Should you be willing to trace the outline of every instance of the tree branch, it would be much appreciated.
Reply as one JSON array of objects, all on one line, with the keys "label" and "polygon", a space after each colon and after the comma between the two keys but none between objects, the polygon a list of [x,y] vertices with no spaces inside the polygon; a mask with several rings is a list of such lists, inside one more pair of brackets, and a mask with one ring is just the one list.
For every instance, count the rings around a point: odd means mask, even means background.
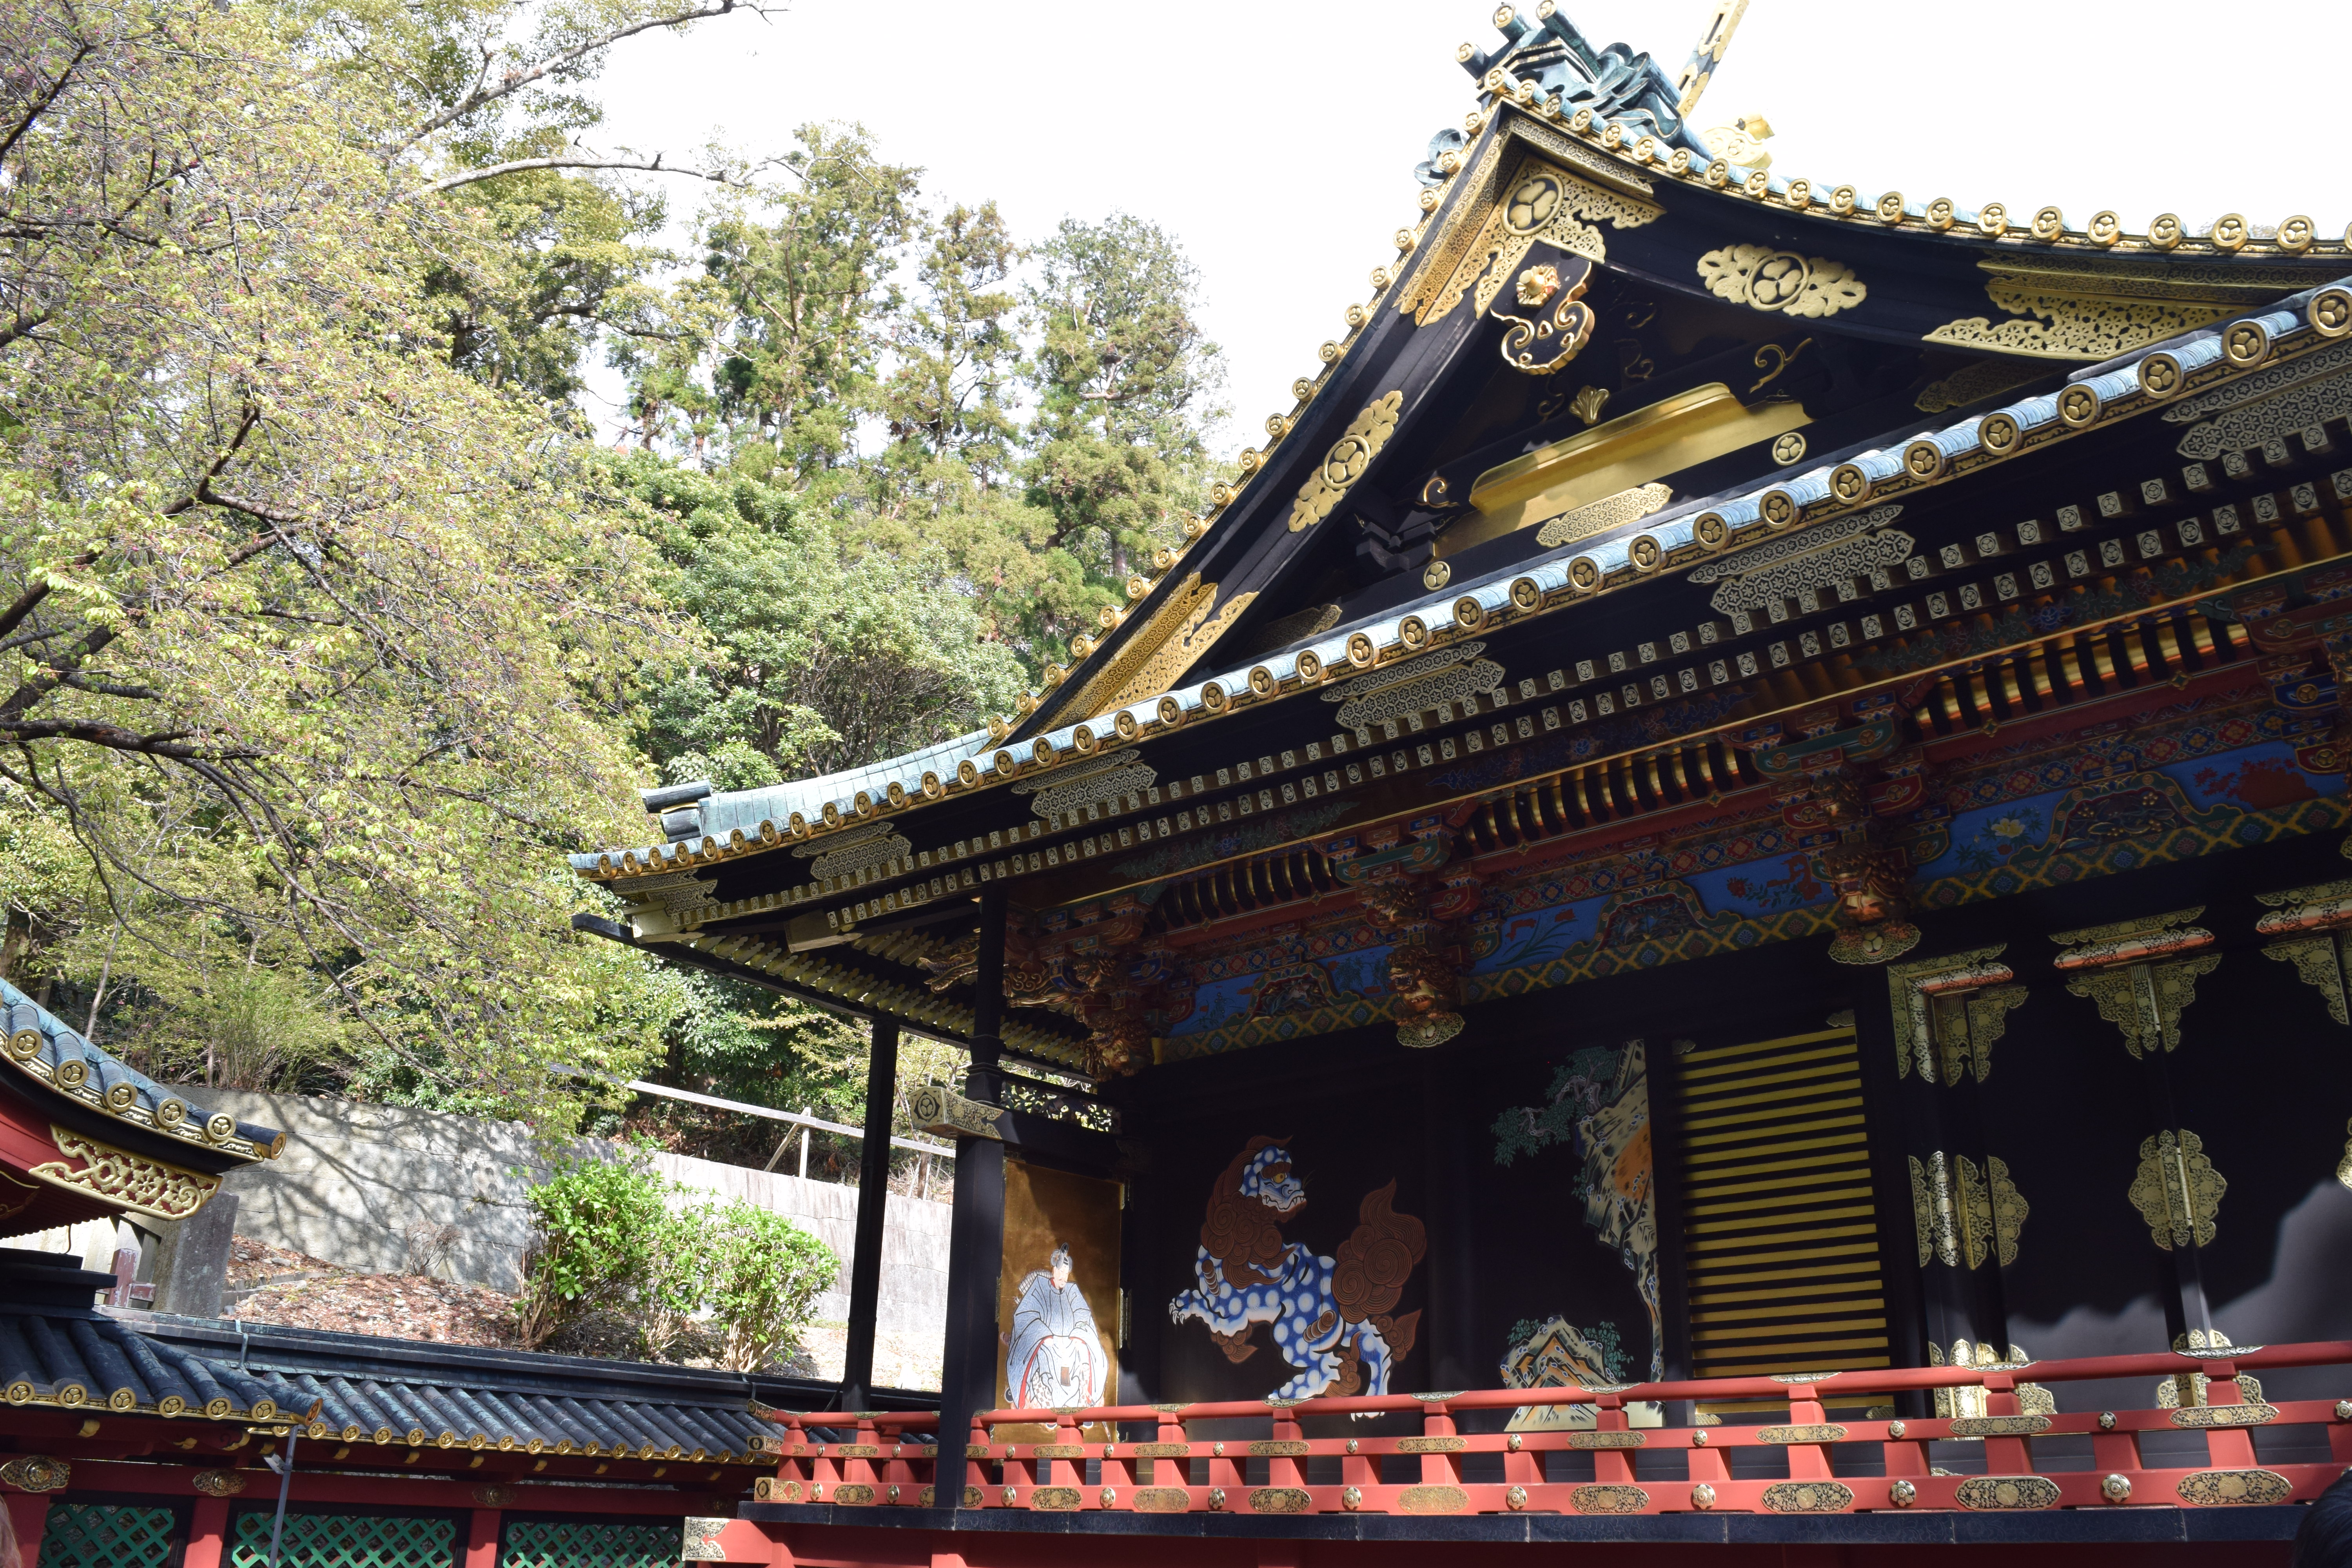
[{"label": "tree branch", "polygon": [[108,749],[191,762],[210,762],[254,758],[264,754],[252,749],[206,747],[179,738],[184,731],[142,735],[123,727],[95,721],[73,720],[30,720],[0,718],[0,735],[18,743],[50,739],[76,740]]},{"label": "tree branch", "polygon": [[88,57],[95,46],[88,40],[79,41],[72,57],[54,82],[28,102],[23,114],[0,140],[0,159],[5,159],[22,137],[63,91],[84,58]]},{"label": "tree branch", "polygon": [[[401,142],[385,147],[382,155],[388,161],[400,155],[425,138],[488,105],[499,100],[543,79],[576,64],[622,40],[646,31],[674,28],[734,12],[744,0],[710,0],[670,15],[645,19],[609,31],[557,52],[529,68],[511,69],[494,82],[488,79],[493,56],[486,49],[483,71],[473,88],[453,105],[426,119]],[[754,3],[742,6],[764,17],[771,7]]]},{"label": "tree branch", "polygon": [[623,169],[683,174],[732,186],[749,183],[723,171],[663,164],[662,154],[656,154],[650,161],[629,158],[600,158],[583,155],[566,155],[515,160],[481,168],[464,170],[420,188],[407,198],[413,200],[428,194],[442,193],[510,174],[543,169]]}]

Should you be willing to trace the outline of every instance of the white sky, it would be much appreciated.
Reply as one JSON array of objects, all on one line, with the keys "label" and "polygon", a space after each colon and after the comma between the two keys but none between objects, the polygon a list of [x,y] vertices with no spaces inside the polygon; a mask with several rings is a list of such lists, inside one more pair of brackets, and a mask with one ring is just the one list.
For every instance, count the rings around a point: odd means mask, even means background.
[{"label": "white sky", "polygon": [[[1180,238],[1203,275],[1206,325],[1228,358],[1228,452],[1251,439],[1369,288],[1369,271],[1394,257],[1388,237],[1418,216],[1411,172],[1431,134],[1474,107],[1473,82],[1453,58],[1461,41],[1495,47],[1491,0],[1366,0],[1351,5],[1284,7],[1265,0],[1084,5],[1042,0],[882,7],[852,0],[803,0],[772,20],[728,17],[684,37],[625,44],[601,83],[609,113],[601,142],[684,158],[715,135],[756,153],[781,153],[803,121],[858,120],[877,134],[885,157],[926,168],[926,190],[949,202],[995,199],[1020,237],[1122,208],[1160,224]],[[2163,210],[2195,226],[2231,210],[2265,224],[2301,211],[2336,237],[2352,216],[2341,93],[2328,67],[2352,40],[2352,6],[2336,0],[2141,0],[1952,7],[1894,0],[1754,0],[1695,119],[1706,127],[1759,111],[1773,124],[1774,173],[1974,205],[2002,200],[2016,220],[2052,202],[2075,221],[2113,207],[2135,232]],[[1676,72],[1712,8],[1708,0],[1575,0],[1569,10],[1597,45],[1622,39]],[[689,211],[699,195],[681,187],[674,205]]]}]

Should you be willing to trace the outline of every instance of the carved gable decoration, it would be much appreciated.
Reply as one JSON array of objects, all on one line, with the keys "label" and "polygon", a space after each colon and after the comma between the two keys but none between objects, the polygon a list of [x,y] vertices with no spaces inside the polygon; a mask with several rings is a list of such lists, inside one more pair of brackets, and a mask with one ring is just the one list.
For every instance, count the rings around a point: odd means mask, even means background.
[{"label": "carved gable decoration", "polygon": [[[1522,156],[1482,206],[1465,198],[1398,302],[1423,327],[1446,317],[1466,293],[1475,291],[1474,309],[1483,315],[1535,244],[1545,243],[1598,263],[1607,259],[1603,226],[1629,228],[1645,226],[1662,216],[1663,209],[1639,197],[1608,189],[1541,157]],[[1478,174],[1489,177],[1503,143],[1490,146]],[[1484,212],[1483,222],[1472,231],[1465,213]]]}]

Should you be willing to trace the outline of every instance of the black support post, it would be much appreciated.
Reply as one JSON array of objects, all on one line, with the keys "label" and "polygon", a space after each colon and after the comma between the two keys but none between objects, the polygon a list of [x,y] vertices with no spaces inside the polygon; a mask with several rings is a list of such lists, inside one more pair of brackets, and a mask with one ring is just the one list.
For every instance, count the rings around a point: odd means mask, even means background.
[{"label": "black support post", "polygon": [[[992,1137],[959,1136],[950,1229],[946,1333],[941,1391],[938,1501],[943,1506],[960,1506],[966,1473],[961,1462],[972,1412],[996,1408],[998,1355],[997,1300],[1002,1262],[1004,1180],[1004,1144]],[[962,1093],[969,1099],[994,1104],[1001,1087],[999,1063],[1007,905],[1001,888],[982,892],[969,1068]],[[975,1470],[969,1484],[982,1485],[985,1479]]]},{"label": "black support post", "polygon": [[885,1240],[899,1027],[896,1019],[878,1016],[873,1020],[863,1133],[857,1208],[850,1279],[847,1340],[839,1403],[844,1411],[862,1411],[870,1405],[882,1256]]}]

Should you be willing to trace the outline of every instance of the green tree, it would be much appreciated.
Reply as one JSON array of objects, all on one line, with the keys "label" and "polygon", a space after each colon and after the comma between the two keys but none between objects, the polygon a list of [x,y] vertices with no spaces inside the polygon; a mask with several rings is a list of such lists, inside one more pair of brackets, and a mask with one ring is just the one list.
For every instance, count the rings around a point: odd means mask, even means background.
[{"label": "green tree", "polygon": [[666,329],[617,345],[615,362],[630,374],[644,444],[663,436],[701,457],[711,445],[736,470],[791,489],[806,488],[851,457],[856,425],[871,410],[877,372],[901,297],[893,278],[898,252],[914,228],[917,170],[881,163],[864,128],[808,125],[782,161],[791,177],[722,195],[704,216],[698,235],[702,270],[674,289]]},{"label": "green tree", "polygon": [[1223,377],[1220,353],[1198,323],[1198,274],[1173,237],[1148,221],[1119,213],[1096,225],[1066,219],[1035,251],[1039,275],[1026,294],[1040,340],[1027,372],[1038,405],[1024,471],[1030,501],[1053,517],[1043,545],[1055,564],[1055,582],[1083,592],[1040,595],[1028,630],[1034,638],[1066,647],[1086,618],[1125,601],[1125,581],[1157,550],[1180,537],[1175,513],[1198,507],[1207,470],[1204,426],[1221,412],[1213,405]]},{"label": "green tree", "polygon": [[646,750],[673,780],[725,773],[728,787],[751,787],[783,777],[828,772],[902,752],[1008,709],[1024,675],[1009,649],[984,640],[977,610],[937,552],[848,551],[826,511],[778,488],[737,473],[705,474],[644,454],[607,459],[617,482],[643,504],[641,526],[672,572],[666,585],[673,602],[709,636],[708,654],[646,671]]},{"label": "green tree", "polygon": [[316,994],[370,1055],[357,1077],[435,1102],[569,1118],[554,1063],[626,1066],[654,1044],[664,1018],[642,958],[574,937],[566,919],[584,900],[551,852],[633,831],[632,757],[616,724],[647,647],[693,646],[646,587],[652,550],[615,520],[617,499],[531,396],[457,371],[428,278],[499,270],[497,226],[436,195],[408,157],[430,132],[355,74],[322,73],[268,10],[189,4],[138,7],[35,1],[0,30],[15,108],[0,136],[0,213],[13,239],[0,263],[0,775],[68,826],[104,884],[104,950],[164,997],[205,942],[229,944],[259,972],[315,976]]}]

